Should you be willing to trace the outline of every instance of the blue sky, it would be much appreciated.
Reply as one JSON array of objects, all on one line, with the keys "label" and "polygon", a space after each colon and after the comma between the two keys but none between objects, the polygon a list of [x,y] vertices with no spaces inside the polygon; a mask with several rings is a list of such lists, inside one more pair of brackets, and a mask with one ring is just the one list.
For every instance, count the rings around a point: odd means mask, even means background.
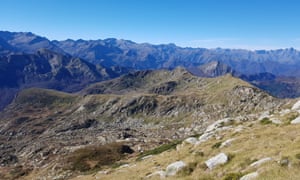
[{"label": "blue sky", "polygon": [[101,39],[113,37],[120,39],[128,39],[137,42],[147,42],[156,44],[167,43],[174,43],[179,46],[215,48],[217,47],[228,48],[261,49],[273,49],[293,47],[300,50],[300,1],[296,0],[0,0],[0,30],[18,31],[30,31],[39,35],[45,36],[52,40],[54,39],[61,40],[69,38],[74,39]]}]

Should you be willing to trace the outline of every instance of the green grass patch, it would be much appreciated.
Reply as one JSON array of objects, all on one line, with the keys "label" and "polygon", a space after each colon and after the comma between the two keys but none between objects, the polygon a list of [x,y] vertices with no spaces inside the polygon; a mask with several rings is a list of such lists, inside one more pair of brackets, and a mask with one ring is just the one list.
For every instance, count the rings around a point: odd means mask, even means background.
[{"label": "green grass patch", "polygon": [[146,151],[140,154],[138,158],[136,159],[138,160],[142,160],[142,158],[150,155],[154,155],[159,154],[163,152],[171,149],[175,149],[178,144],[182,143],[182,140],[177,140],[170,143],[166,144],[164,144],[151,150]]},{"label": "green grass patch", "polygon": [[271,124],[272,124],[272,121],[268,118],[267,117],[263,118],[261,121],[260,119],[260,124],[264,125]]},{"label": "green grass patch", "polygon": [[243,175],[243,174],[239,172],[237,173],[230,173],[225,175],[223,179],[224,180],[239,180]]},{"label": "green grass patch", "polygon": [[114,165],[116,166],[121,165],[116,163],[120,160],[125,157],[125,154],[129,153],[133,153],[133,151],[129,146],[118,143],[111,143],[113,144],[109,144],[98,146],[91,146],[82,148],[77,150],[71,154],[67,158],[67,169],[69,169],[75,171],[79,171],[83,172],[92,171],[96,169],[100,169],[104,166],[110,166]]},{"label": "green grass patch", "polygon": [[223,142],[219,142],[215,143],[213,146],[212,144],[212,149],[216,149],[220,147],[222,143]]}]

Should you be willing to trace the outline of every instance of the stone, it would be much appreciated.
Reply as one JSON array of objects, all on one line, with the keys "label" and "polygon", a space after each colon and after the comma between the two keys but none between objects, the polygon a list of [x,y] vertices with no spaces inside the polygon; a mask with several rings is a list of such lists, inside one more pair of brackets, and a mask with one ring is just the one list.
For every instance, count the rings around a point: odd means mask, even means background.
[{"label": "stone", "polygon": [[259,174],[257,172],[254,172],[247,174],[241,177],[240,180],[252,180],[258,177]]},{"label": "stone", "polygon": [[198,138],[199,141],[196,143],[199,144],[206,141],[211,138],[211,137],[215,134],[211,132],[209,133],[205,133]]},{"label": "stone", "polygon": [[261,159],[251,164],[250,167],[256,167],[260,166],[260,165],[270,161],[273,159],[269,157],[267,157],[262,159]]},{"label": "stone", "polygon": [[271,118],[270,121],[275,124],[282,124],[282,121],[276,118]]},{"label": "stone", "polygon": [[222,153],[219,154],[213,157],[206,161],[205,162],[206,166],[211,170],[218,165],[227,163],[228,161],[228,156],[226,154]]},{"label": "stone", "polygon": [[186,164],[182,161],[178,161],[176,162],[175,162],[167,166],[166,171],[166,176],[172,176],[176,175],[177,172],[186,166]]},{"label": "stone", "polygon": [[292,110],[299,110],[300,108],[300,100],[298,101],[292,106]]},{"label": "stone", "polygon": [[159,176],[161,178],[165,178],[166,174],[164,171],[160,170],[161,171],[157,171],[153,173],[146,176],[146,178],[150,178],[154,176]]},{"label": "stone", "polygon": [[300,116],[296,118],[289,123],[293,124],[297,124],[300,123]]},{"label": "stone", "polygon": [[262,113],[258,119],[259,121],[265,118],[269,118],[270,116],[269,112],[267,111],[266,111]]},{"label": "stone", "polygon": [[229,139],[223,142],[220,146],[220,148],[227,147],[231,145],[231,143],[236,139],[232,138],[230,139]]},{"label": "stone", "polygon": [[190,137],[186,139],[185,138],[184,143],[190,144],[194,144],[193,145],[197,143],[198,141],[198,139],[194,137]]},{"label": "stone", "polygon": [[224,118],[226,119],[222,119],[217,121],[210,125],[206,128],[206,132],[210,132],[211,131],[216,130],[216,129],[224,126],[224,124],[228,123],[233,120],[230,118]]}]

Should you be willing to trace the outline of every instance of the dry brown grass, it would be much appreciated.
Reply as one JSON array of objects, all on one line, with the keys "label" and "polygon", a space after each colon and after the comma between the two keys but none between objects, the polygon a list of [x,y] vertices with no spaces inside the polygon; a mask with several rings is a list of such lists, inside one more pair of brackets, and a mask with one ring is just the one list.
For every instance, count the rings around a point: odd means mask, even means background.
[{"label": "dry brown grass", "polygon": [[[261,125],[260,123],[256,123],[250,127],[244,124],[245,130],[239,133],[235,133],[231,131],[220,132],[221,140],[212,139],[204,143],[197,146],[189,145],[179,145],[179,151],[175,150],[167,151],[144,160],[137,162],[132,160],[129,167],[121,169],[116,169],[107,174],[103,174],[99,173],[93,176],[78,177],[77,179],[94,179],[97,177],[103,179],[141,179],[154,172],[160,170],[165,170],[167,165],[178,160],[182,160],[191,166],[175,177],[169,177],[166,179],[224,179],[232,177],[236,178],[251,172],[258,171],[260,175],[258,179],[300,179],[300,161],[299,157],[300,149],[300,125],[284,125],[280,126],[272,124]],[[229,162],[224,165],[219,166],[212,170],[208,170],[204,164],[205,160],[221,152],[223,152],[234,157]],[[212,146],[219,142],[223,142],[230,138],[236,138],[230,146],[222,148],[212,148]],[[255,161],[266,157],[270,157],[274,159],[258,167],[250,167],[249,165]],[[289,165],[283,166],[278,162],[283,158],[289,158]],[[156,176],[149,179],[160,179]],[[198,152],[202,151],[200,156]]]}]

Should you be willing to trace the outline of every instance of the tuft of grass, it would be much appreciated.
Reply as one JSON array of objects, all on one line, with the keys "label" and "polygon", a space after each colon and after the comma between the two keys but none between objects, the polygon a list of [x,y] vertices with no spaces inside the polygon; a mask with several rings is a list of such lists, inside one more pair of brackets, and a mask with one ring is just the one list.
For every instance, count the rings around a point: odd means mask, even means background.
[{"label": "tuft of grass", "polygon": [[138,158],[137,159],[137,160],[141,160],[142,158],[150,155],[154,155],[159,154],[163,152],[171,149],[175,149],[178,144],[182,143],[182,141],[181,140],[177,140],[170,143],[166,144],[164,144],[151,150],[146,151],[140,154]]},{"label": "tuft of grass", "polygon": [[294,156],[299,160],[300,160],[300,153],[298,153]]},{"label": "tuft of grass", "polygon": [[178,174],[181,176],[187,176],[191,175],[197,166],[197,162],[191,162],[186,165],[188,166],[186,166],[179,171]]},{"label": "tuft of grass", "polygon": [[225,175],[223,179],[224,180],[239,180],[243,175],[243,174],[239,172],[237,173],[230,173]]},{"label": "tuft of grass", "polygon": [[260,124],[265,125],[270,124],[273,122],[268,118],[267,117],[263,118],[260,122]]},{"label": "tuft of grass", "polygon": [[215,143],[213,146],[212,144],[212,149],[216,149],[220,147],[222,143],[223,142],[219,142]]}]

